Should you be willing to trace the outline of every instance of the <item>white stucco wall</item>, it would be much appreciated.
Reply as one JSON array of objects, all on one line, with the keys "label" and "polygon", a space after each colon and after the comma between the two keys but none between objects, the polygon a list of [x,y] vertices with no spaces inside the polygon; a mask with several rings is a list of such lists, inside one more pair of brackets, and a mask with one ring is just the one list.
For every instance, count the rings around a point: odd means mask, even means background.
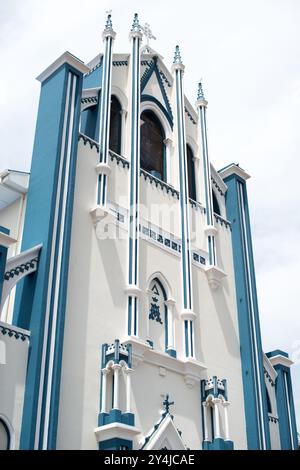
[{"label": "white stucco wall", "polygon": [[[6,323],[0,322],[0,415],[8,424],[12,431],[11,440],[11,447],[15,449],[19,448],[21,426],[27,365],[28,352],[29,346],[28,331],[16,327],[12,327]],[[21,335],[27,335],[23,341]],[[19,334],[19,339],[15,336]]]}]

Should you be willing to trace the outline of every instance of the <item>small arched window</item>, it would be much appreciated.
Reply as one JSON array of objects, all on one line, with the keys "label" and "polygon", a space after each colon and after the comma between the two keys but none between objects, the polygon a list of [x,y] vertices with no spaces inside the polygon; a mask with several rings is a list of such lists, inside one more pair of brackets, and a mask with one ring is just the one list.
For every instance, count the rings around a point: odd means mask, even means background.
[{"label": "small arched window", "polygon": [[8,450],[10,449],[10,445],[11,439],[10,432],[8,427],[4,420],[0,418],[0,451],[3,450]]},{"label": "small arched window", "polygon": [[167,297],[165,290],[162,284],[158,278],[156,278],[151,281],[149,288],[149,308],[148,317],[149,327],[148,331],[149,341],[152,347],[164,351],[167,349],[167,308],[165,304]]},{"label": "small arched window", "polygon": [[112,95],[111,98],[110,122],[110,127],[109,146],[110,150],[120,155],[121,151],[121,136],[122,128],[121,130],[122,122],[122,118],[121,114],[122,108],[120,103],[116,96]]},{"label": "small arched window", "polygon": [[165,156],[164,145],[165,134],[160,121],[152,111],[146,110],[141,115],[141,127],[140,160],[141,168],[156,177],[164,181],[166,180]]},{"label": "small arched window", "polygon": [[196,188],[195,175],[194,156],[191,148],[188,144],[186,147],[187,152],[188,182],[188,190],[189,198],[195,201],[196,201]]},{"label": "small arched window", "polygon": [[212,192],[213,206],[213,210],[215,214],[221,215],[220,211],[220,207],[216,196],[213,190]]},{"label": "small arched window", "polygon": [[267,409],[268,413],[272,413],[272,409],[270,397],[267,387],[266,388],[266,393],[267,405]]}]

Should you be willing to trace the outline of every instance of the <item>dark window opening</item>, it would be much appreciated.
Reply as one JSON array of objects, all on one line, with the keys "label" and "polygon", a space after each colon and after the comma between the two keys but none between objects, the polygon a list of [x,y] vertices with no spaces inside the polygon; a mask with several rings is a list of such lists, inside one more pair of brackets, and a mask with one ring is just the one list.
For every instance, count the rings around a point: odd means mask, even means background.
[{"label": "dark window opening", "polygon": [[121,151],[121,132],[122,118],[121,114],[122,108],[120,103],[118,99],[113,95],[111,97],[110,124],[110,128],[109,145],[110,150],[120,155]]},{"label": "dark window opening", "polygon": [[221,215],[220,211],[220,207],[217,199],[215,195],[214,191],[212,191],[213,206],[213,210],[215,214]]},{"label": "dark window opening", "polygon": [[268,390],[267,389],[266,387],[266,391],[267,405],[267,409],[268,413],[272,413],[272,409],[271,402]]},{"label": "dark window opening", "polygon": [[156,177],[164,181],[166,180],[164,141],[165,135],[162,126],[160,122],[153,112],[149,111],[144,111],[141,116],[141,141],[140,160],[141,168]]},{"label": "dark window opening", "polygon": [[187,154],[187,160],[188,180],[188,192],[189,196],[192,200],[196,201],[196,190],[195,177],[195,173],[194,158],[193,153],[189,145],[186,146]]}]

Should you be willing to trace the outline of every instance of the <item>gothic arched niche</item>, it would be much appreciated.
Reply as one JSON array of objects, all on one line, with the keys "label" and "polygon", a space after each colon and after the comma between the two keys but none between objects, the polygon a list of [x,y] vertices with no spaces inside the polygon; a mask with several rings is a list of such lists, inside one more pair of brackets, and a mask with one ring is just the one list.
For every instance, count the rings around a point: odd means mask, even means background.
[{"label": "gothic arched niche", "polygon": [[109,146],[110,150],[120,155],[121,151],[121,136],[122,128],[121,130],[122,122],[122,118],[121,114],[122,108],[120,103],[116,96],[112,94],[111,99],[110,122],[110,127]]},{"label": "gothic arched niche", "polygon": [[213,206],[213,210],[215,214],[221,215],[220,211],[220,207],[216,196],[213,190],[212,192]]},{"label": "gothic arched niche", "polygon": [[192,200],[196,201],[196,190],[195,173],[194,160],[194,156],[191,148],[188,144],[186,147],[187,153],[187,160],[188,180],[188,192],[189,196]]},{"label": "gothic arched niche", "polygon": [[151,110],[146,110],[141,115],[141,127],[140,160],[141,168],[156,177],[164,181],[166,180],[165,158],[164,143],[165,136],[163,128],[157,116]]},{"label": "gothic arched niche", "polygon": [[167,297],[166,292],[162,284],[158,278],[154,278],[151,282],[149,286],[149,300],[148,323],[149,327],[148,330],[148,334],[149,340],[154,349],[158,349],[164,352],[167,348],[166,342],[167,340],[166,336],[167,326],[167,308],[165,304]]}]

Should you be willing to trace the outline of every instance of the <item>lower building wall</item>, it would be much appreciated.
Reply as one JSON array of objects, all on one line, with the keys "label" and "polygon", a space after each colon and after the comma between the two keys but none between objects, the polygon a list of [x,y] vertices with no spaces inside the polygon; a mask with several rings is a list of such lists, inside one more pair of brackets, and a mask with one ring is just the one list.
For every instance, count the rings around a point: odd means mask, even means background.
[{"label": "lower building wall", "polygon": [[29,344],[29,332],[12,326],[0,321],[0,420],[5,423],[6,428],[10,435],[10,449],[19,449],[19,445],[21,428],[23,408],[25,384]]}]

